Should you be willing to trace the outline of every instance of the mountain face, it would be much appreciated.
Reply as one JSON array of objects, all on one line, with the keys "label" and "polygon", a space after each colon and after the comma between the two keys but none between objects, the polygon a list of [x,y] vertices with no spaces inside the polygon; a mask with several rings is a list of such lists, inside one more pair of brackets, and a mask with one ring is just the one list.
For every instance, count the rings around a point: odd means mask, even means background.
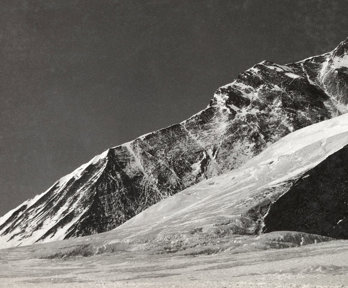
[{"label": "mountain face", "polygon": [[[118,256],[127,251],[134,257],[141,251],[146,251],[152,255],[157,254],[176,253],[187,255],[210,254],[228,250],[228,256],[239,253],[276,248],[293,247],[341,238],[348,239],[347,223],[348,219],[348,186],[346,176],[348,172],[348,113],[338,117],[315,124],[293,132],[271,145],[258,155],[248,161],[241,167],[203,181],[157,203],[113,230],[105,233],[50,243],[29,248],[40,258],[57,258],[81,255],[88,256],[98,254],[119,252]],[[17,248],[21,253],[29,249]]]},{"label": "mountain face", "polygon": [[[300,245],[307,241],[324,241],[334,238],[348,239],[348,113],[341,116],[301,129],[286,136],[237,169],[201,182],[150,207],[114,230],[103,235],[104,245],[111,239],[111,243],[126,241],[128,243],[146,243],[152,249],[175,252],[183,250],[187,253],[191,249],[216,246],[220,249],[234,249],[238,244],[238,237],[244,236],[242,244],[248,245],[249,240],[262,242],[267,238],[271,240],[274,235],[280,235],[280,239],[273,239],[277,245],[283,242],[296,242]],[[300,236],[298,241],[295,236]]]},{"label": "mountain face", "polygon": [[294,130],[331,118],[346,112],[348,101],[347,89],[348,77],[348,38],[331,52],[294,63],[282,65],[264,61],[241,73],[235,81],[218,89],[207,108],[178,124],[142,136],[130,142],[109,149],[74,171],[59,180],[45,192],[27,201],[0,218],[0,240],[3,247],[43,242],[93,234],[113,229],[157,202],[205,179],[213,177],[239,167],[248,160],[262,151],[271,144]]}]

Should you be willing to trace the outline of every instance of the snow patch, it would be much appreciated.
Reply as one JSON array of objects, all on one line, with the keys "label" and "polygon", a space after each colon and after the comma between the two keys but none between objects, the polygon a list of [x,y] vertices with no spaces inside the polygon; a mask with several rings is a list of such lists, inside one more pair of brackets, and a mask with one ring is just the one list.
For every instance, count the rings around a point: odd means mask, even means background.
[{"label": "snow patch", "polygon": [[286,73],[285,74],[285,75],[291,78],[296,79],[301,77],[293,73],[289,72],[288,72]]},{"label": "snow patch", "polygon": [[348,54],[346,54],[342,57],[334,57],[333,60],[332,67],[333,65],[334,69],[338,69],[342,67],[348,67]]}]

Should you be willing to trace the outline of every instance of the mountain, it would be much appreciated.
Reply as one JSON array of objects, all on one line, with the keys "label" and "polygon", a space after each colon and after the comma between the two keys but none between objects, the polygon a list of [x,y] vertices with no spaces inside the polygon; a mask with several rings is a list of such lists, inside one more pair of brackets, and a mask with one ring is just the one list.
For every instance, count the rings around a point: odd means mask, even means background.
[{"label": "mountain", "polygon": [[142,136],[130,142],[111,148],[62,178],[45,192],[23,203],[0,218],[0,240],[4,247],[57,240],[103,232],[113,229],[159,201],[201,181],[224,173],[238,167],[290,132],[317,122],[331,118],[346,112],[348,101],[347,95],[348,71],[347,64],[348,38],[330,52],[294,63],[281,65],[268,61],[264,61],[241,73],[235,81],[218,89],[207,108],[180,123]]},{"label": "mountain", "polygon": [[[348,185],[346,176],[348,172],[348,113],[338,117],[318,123],[291,133],[270,146],[240,167],[224,174],[207,179],[163,200],[147,209],[113,230],[104,233],[39,245],[30,246],[31,258],[57,258],[80,255],[85,256],[116,252],[117,258],[127,252],[130,260],[144,250],[148,255],[174,253],[181,255],[213,254],[226,250],[234,256],[238,253],[277,248],[291,247],[331,240],[338,238],[348,239]],[[16,251],[20,254],[29,252],[25,247],[18,247]]]},{"label": "mountain", "polygon": [[[287,236],[289,243],[296,234],[301,235],[303,241],[312,239],[325,240],[325,237],[348,239],[348,184],[347,180],[348,168],[348,113],[336,118],[318,123],[289,134],[237,169],[201,182],[152,206],[112,231],[103,239],[117,239],[121,241],[150,243],[151,247],[173,252],[207,245],[218,244],[218,249],[225,247],[234,248],[235,235],[258,236],[262,239],[267,239],[268,232],[290,231],[282,234]],[[247,243],[246,237],[242,243]],[[281,236],[277,241],[282,242]]]}]

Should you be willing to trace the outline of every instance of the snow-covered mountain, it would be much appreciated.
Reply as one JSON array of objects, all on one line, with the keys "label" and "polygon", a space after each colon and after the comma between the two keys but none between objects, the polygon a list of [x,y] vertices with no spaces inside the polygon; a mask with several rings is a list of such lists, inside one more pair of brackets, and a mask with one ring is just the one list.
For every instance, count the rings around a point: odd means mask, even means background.
[{"label": "snow-covered mountain", "polygon": [[20,254],[29,250],[38,258],[56,258],[79,255],[86,256],[111,252],[118,252],[117,257],[126,251],[130,253],[132,259],[141,251],[146,251],[150,254],[176,253],[188,255],[209,254],[227,250],[236,253],[282,247],[292,247],[340,238],[348,239],[348,187],[347,183],[348,163],[348,113],[344,115],[309,126],[291,133],[268,147],[261,153],[240,167],[224,174],[207,179],[163,200],[147,209],[113,230],[105,233],[39,245],[27,249],[23,248],[16,250]]},{"label": "snow-covered mountain", "polygon": [[234,235],[257,235],[274,231],[294,231],[330,237],[348,239],[348,186],[347,182],[348,164],[348,113],[341,116],[309,126],[289,134],[237,169],[201,182],[152,206],[112,231],[104,239],[132,242],[142,241],[156,247],[165,247],[170,251],[184,250],[198,246],[220,243],[219,247],[223,246],[224,240],[228,243],[227,247],[233,247]]},{"label": "snow-covered mountain", "polygon": [[264,61],[241,73],[235,81],[218,89],[207,108],[178,124],[142,136],[130,142],[109,149],[74,171],[59,180],[45,192],[23,203],[0,218],[0,240],[3,246],[24,245],[98,233],[113,229],[157,202],[203,180],[226,172],[238,167],[273,143],[292,131],[347,112],[348,106],[347,86],[348,82],[348,38],[331,52],[294,63],[282,65]]}]

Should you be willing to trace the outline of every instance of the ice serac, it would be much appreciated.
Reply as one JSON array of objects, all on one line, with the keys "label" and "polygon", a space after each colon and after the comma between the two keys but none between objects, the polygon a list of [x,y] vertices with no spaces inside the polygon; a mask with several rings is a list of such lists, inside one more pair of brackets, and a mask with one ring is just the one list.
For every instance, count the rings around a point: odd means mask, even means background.
[{"label": "ice serac", "polygon": [[241,73],[235,81],[218,89],[210,103],[206,108],[185,121],[145,135],[125,144],[111,148],[70,174],[62,178],[44,193],[12,210],[0,219],[0,240],[5,246],[21,245],[87,235],[111,230],[157,202],[203,180],[237,168],[271,144],[292,131],[341,114],[347,111],[347,64],[347,39],[331,52],[291,64],[281,65],[268,61],[264,61]]}]

